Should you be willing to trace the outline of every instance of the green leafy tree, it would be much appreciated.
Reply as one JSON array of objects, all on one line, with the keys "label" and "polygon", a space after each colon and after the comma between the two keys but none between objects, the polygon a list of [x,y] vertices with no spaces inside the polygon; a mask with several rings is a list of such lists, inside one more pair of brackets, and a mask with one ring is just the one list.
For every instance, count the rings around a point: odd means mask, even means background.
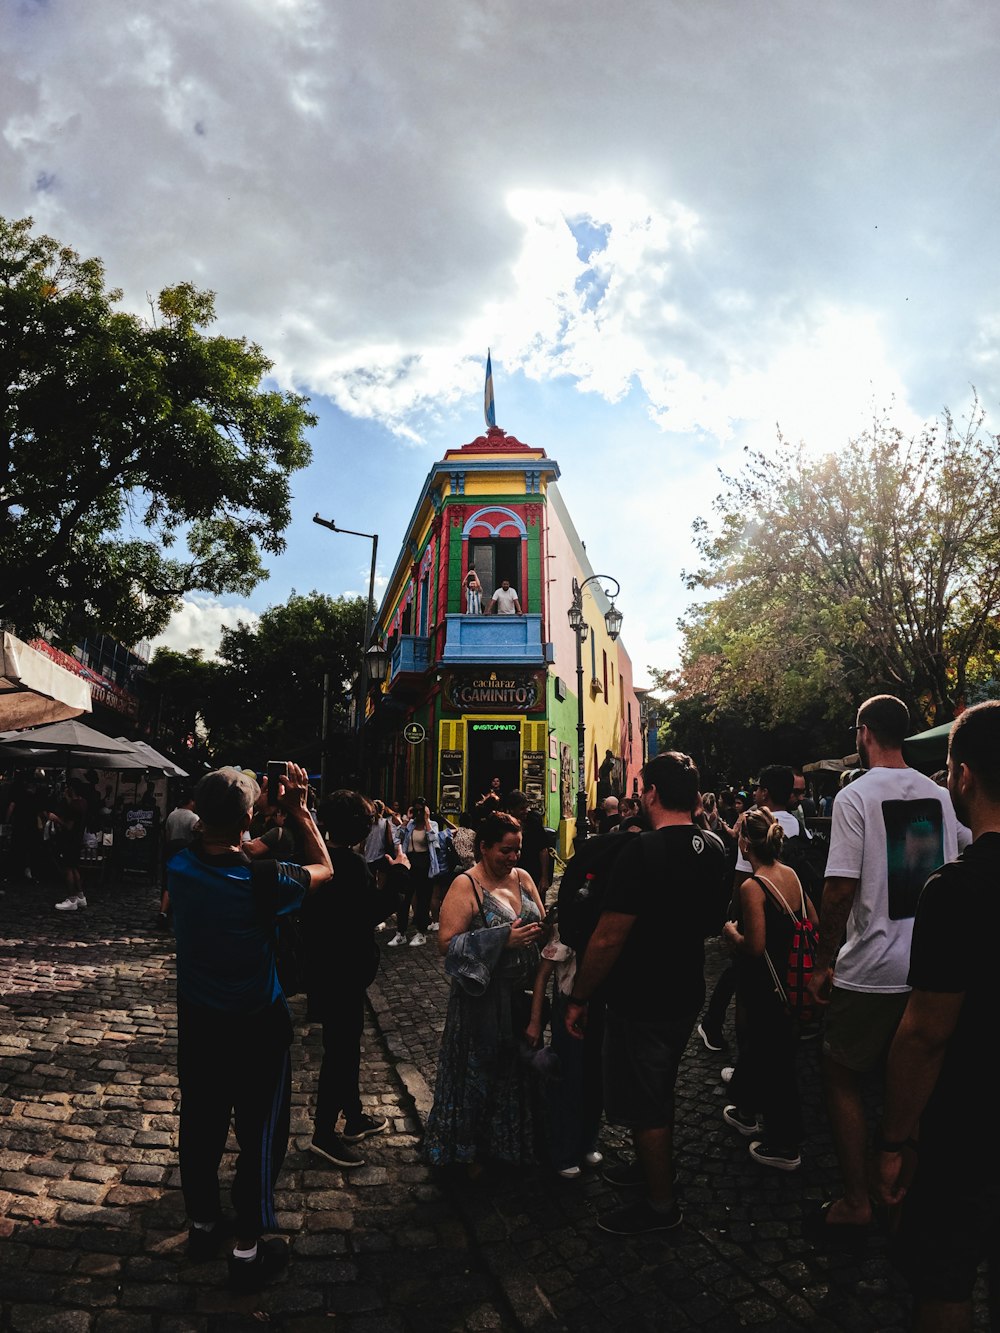
[{"label": "green leafy tree", "polygon": [[714,533],[703,519],[694,525],[704,565],[688,577],[689,586],[713,595],[692,608],[683,622],[684,646],[680,671],[663,674],[660,683],[709,723],[730,715],[769,734],[789,726],[839,754],[845,747],[841,724],[861,697],[883,689],[904,698],[917,725],[948,721],[981,683],[1000,676],[996,620],[1000,607],[1000,440],[983,430],[983,415],[977,402],[961,428],[948,413],[910,440],[883,416],[842,452],[817,459],[781,440],[776,456],[752,455],[715,502],[718,524]]},{"label": "green leafy tree", "polygon": [[217,700],[223,693],[222,667],[218,662],[206,659],[201,649],[193,649],[183,653],[162,646],[156,652],[141,680],[144,715],[159,747],[181,760],[183,766],[196,771],[201,760],[211,759],[206,736],[207,720],[214,715]]},{"label": "green leafy tree", "polygon": [[103,265],[97,258],[84,259],[52,238],[33,234],[31,220],[0,220],[0,567],[0,619],[26,635],[45,630],[65,637],[96,628],[129,643],[162,630],[185,591],[248,592],[263,578],[262,553],[279,553],[289,518],[289,475],[311,458],[304,431],[315,423],[304,398],[260,388],[271,364],[259,347],[245,340],[205,334],[214,319],[214,296],[185,283],[161,291],[153,324],[115,308],[122,293],[106,289]]},{"label": "green leafy tree", "polygon": [[198,653],[179,654],[161,648],[154,657],[148,674],[152,687],[162,691],[161,720],[169,719],[179,741],[195,729],[207,733],[207,748],[213,762],[263,765],[269,759],[287,759],[318,766],[321,749],[324,676],[330,676],[330,735],[344,734],[348,725],[348,698],[351,679],[357,671],[365,617],[365,598],[332,597],[315,591],[304,595],[293,592],[286,603],[265,610],[257,624],[239,623],[234,629],[223,629],[218,662],[204,662]]}]

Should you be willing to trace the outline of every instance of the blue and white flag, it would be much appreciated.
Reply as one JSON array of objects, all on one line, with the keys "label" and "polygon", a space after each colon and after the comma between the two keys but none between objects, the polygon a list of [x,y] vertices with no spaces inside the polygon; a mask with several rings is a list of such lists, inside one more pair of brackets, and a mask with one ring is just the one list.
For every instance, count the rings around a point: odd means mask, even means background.
[{"label": "blue and white flag", "polygon": [[484,413],[487,427],[496,427],[496,422],[491,357],[489,349],[488,350],[485,384],[484,401]]}]

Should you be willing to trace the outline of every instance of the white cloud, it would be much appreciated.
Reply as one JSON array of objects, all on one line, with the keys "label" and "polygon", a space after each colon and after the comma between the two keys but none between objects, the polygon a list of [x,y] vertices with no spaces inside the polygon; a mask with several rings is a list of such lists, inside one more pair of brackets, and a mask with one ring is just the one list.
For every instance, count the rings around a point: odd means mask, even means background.
[{"label": "white cloud", "polygon": [[[280,384],[325,396],[363,426],[364,453],[330,443],[308,512],[364,478],[362,499],[379,496],[379,513],[351,525],[378,528],[389,568],[420,482],[421,445],[468,404],[478,420],[485,349],[492,346],[504,426],[549,448],[564,418],[607,420],[610,403],[636,435],[614,525],[607,526],[603,435],[579,430],[561,460],[576,523],[635,588],[626,635],[640,667],[643,628],[651,645],[663,644],[685,599],[676,570],[690,561],[689,519],[710,509],[717,463],[774,443],[774,425],[817,448],[836,447],[891,399],[903,428],[948,403],[960,410],[974,381],[987,408],[1000,399],[995,313],[1000,267],[995,238],[999,28],[979,0],[889,6],[834,0],[806,11],[798,0],[693,5],[685,0],[641,6],[448,0],[418,9],[383,0],[336,6],[329,0],[142,0],[54,3],[9,4],[0,36],[0,209],[10,216],[33,213],[40,226],[86,254],[101,255],[130,308],[146,313],[146,293],[186,278],[216,291],[221,331],[254,337],[274,360]],[[357,558],[330,548],[320,566],[331,591],[368,584]],[[514,421],[502,385],[522,373],[549,417]],[[191,601],[174,633],[212,635],[233,609]],[[650,573],[635,556],[637,523],[653,519],[670,538]],[[314,580],[312,566],[260,592],[271,603]],[[414,445],[413,465],[398,463],[397,440]],[[300,533],[287,557],[316,548]]]},{"label": "white cloud", "polygon": [[174,614],[165,630],[152,641],[152,649],[166,647],[182,653],[196,648],[202,651],[206,659],[214,659],[217,655],[223,628],[233,628],[240,622],[255,627],[261,617],[247,605],[226,605],[207,595],[191,593],[183,599],[181,608]]}]

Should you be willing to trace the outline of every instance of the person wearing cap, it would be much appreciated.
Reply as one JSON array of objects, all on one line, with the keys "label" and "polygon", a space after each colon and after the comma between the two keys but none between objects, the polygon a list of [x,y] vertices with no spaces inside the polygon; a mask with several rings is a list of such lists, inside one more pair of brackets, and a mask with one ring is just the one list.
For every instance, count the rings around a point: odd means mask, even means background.
[{"label": "person wearing cap", "polygon": [[277,975],[274,945],[276,919],[297,909],[306,895],[333,876],[329,853],[307,809],[308,778],[305,770],[290,762],[277,801],[300,835],[304,864],[249,859],[242,846],[261,789],[250,774],[230,767],[204,775],[195,789],[194,801],[201,828],[199,839],[173,857],[168,866],[168,885],[173,908],[177,958],[178,1074],[181,1095],[179,1145],[181,1183],[190,1222],[188,1254],[202,1260],[217,1254],[227,1230],[220,1205],[218,1170],[232,1119],[239,1148],[232,1191],[237,1244],[229,1258],[229,1284],[237,1291],[255,1291],[287,1263],[287,1244],[280,1239],[260,1240],[262,1234],[277,1229],[273,1188],[286,1152],[289,1125],[291,1018]]}]

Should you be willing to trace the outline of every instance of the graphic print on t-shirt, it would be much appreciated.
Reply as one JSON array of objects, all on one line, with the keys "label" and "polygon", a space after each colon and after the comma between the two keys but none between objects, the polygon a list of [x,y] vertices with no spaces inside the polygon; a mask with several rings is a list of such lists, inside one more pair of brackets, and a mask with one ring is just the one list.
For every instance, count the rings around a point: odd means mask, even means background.
[{"label": "graphic print on t-shirt", "polygon": [[922,886],[932,873],[944,862],[943,815],[941,803],[933,798],[912,800],[892,800],[882,802],[886,841],[889,919],[898,920],[914,917]]}]

